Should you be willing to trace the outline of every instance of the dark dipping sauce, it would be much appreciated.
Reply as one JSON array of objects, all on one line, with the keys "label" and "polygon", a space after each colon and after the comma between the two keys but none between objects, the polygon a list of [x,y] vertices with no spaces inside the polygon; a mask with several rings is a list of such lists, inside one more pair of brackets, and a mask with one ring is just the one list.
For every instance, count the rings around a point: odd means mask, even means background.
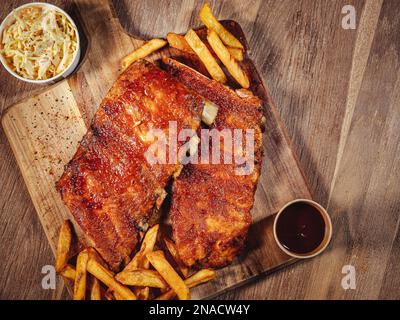
[{"label": "dark dipping sauce", "polygon": [[305,254],[310,253],[318,247],[323,241],[325,234],[325,222],[320,212],[310,204],[298,202],[291,205],[284,209],[277,220],[276,231],[278,239],[284,248],[291,252],[299,254]]}]

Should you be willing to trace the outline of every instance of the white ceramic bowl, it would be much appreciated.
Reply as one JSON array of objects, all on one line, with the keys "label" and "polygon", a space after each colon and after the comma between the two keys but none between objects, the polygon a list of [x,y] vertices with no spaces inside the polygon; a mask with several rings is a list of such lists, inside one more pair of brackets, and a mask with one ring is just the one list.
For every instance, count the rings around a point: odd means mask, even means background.
[{"label": "white ceramic bowl", "polygon": [[[17,78],[23,81],[36,84],[49,84],[54,83],[69,76],[72,73],[79,63],[81,50],[80,49],[80,39],[78,30],[75,23],[72,19],[65,11],[58,7],[54,5],[46,3],[38,2],[33,2],[21,6],[15,9],[17,11],[27,7],[34,6],[38,6],[51,8],[64,14],[71,23],[76,32],[77,38],[77,48],[75,52],[72,60],[69,66],[61,73],[51,78],[42,80],[34,80],[25,78],[19,75],[10,68],[6,60],[2,54],[0,54],[0,60],[5,69],[12,75]],[[0,42],[3,32],[4,28],[14,22],[13,13],[14,12],[10,12],[7,16],[2,22],[0,26]]]}]

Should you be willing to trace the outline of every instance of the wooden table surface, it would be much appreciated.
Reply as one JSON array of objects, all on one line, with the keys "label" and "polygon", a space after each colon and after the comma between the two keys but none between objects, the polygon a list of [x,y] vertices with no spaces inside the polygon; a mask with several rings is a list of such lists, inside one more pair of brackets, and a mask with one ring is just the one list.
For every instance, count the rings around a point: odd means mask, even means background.
[{"label": "wooden table surface", "polygon": [[[329,248],[323,255],[308,261],[303,261],[220,296],[226,299],[400,299],[400,39],[400,0],[258,0],[210,1],[215,13],[220,19],[234,19],[242,25],[250,45],[251,55],[269,88],[291,137],[315,199],[328,209],[333,221],[334,237]],[[0,129],[0,271],[0,299],[50,299],[69,298],[61,285],[55,290],[45,290],[41,288],[42,266],[54,263],[54,259],[11,150],[2,129]],[[124,28],[134,36],[147,38],[164,35],[168,31],[184,32],[188,27],[200,25],[197,14],[202,2],[194,0],[176,1],[163,0],[121,1],[113,0],[115,9]],[[0,71],[0,113],[12,104],[43,89],[11,78],[2,67]],[[353,4],[357,15],[357,30],[344,30],[341,25],[343,6]],[[342,268],[346,265],[354,265],[356,273],[356,289],[344,290],[342,286]],[[0,5],[0,20],[13,8],[27,1],[3,0]],[[79,15],[73,1],[52,1],[74,15]]]}]

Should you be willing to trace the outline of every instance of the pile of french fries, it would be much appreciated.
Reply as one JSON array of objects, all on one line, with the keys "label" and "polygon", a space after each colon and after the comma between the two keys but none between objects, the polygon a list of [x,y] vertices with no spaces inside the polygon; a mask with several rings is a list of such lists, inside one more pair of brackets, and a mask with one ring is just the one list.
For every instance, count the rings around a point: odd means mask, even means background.
[{"label": "pile of french fries", "polygon": [[217,61],[216,57],[220,60],[230,74],[242,88],[247,89],[250,87],[250,81],[248,76],[245,71],[241,68],[239,62],[243,60],[243,52],[244,48],[240,41],[225,28],[217,19],[213,14],[209,5],[205,2],[200,11],[199,16],[201,20],[207,28],[207,43],[204,43],[196,32],[192,29],[187,32],[185,36],[173,33],[168,33],[166,41],[162,39],[152,39],[136,50],[124,58],[121,63],[122,68],[126,69],[131,63],[144,58],[148,55],[169,44],[169,46],[191,54],[196,54],[204,65],[211,77],[215,80],[225,84],[227,81],[227,77]]},{"label": "pile of french fries", "polygon": [[[67,281],[73,284],[73,300],[146,300],[150,299],[163,300],[170,300],[176,298],[184,300],[190,299],[190,288],[211,280],[215,278],[215,270],[205,269],[192,273],[181,261],[173,241],[166,237],[159,237],[159,225],[155,225],[148,230],[144,236],[139,250],[133,257],[123,270],[116,274],[110,270],[98,252],[93,248],[86,248],[77,254],[75,267],[69,262],[76,257],[71,257],[71,251],[73,234],[70,222],[66,220],[61,227],[57,249],[56,262],[56,271]],[[158,243],[158,238],[162,238],[162,243]],[[164,250],[167,254],[169,259],[165,256]]]}]

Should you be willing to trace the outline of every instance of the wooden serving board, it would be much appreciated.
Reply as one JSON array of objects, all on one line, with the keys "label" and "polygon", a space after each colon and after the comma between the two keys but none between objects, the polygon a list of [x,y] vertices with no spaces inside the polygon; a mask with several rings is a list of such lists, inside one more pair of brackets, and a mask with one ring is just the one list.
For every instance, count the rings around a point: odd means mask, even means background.
[{"label": "wooden serving board", "polygon": [[[2,125],[12,148],[33,202],[50,244],[54,252],[58,237],[59,228],[64,218],[73,220],[55,188],[55,183],[62,174],[64,165],[71,159],[79,143],[86,131],[92,117],[103,98],[120,73],[119,64],[121,58],[142,44],[143,40],[133,38],[124,32],[107,0],[85,0],[76,2],[76,8],[79,13],[77,18],[83,43],[82,61],[78,69],[71,77],[52,86],[43,88],[43,92],[37,95],[10,107],[2,117]],[[231,265],[218,271],[217,279],[191,290],[193,299],[211,298],[227,290],[240,285],[260,275],[272,272],[295,261],[280,251],[273,238],[272,227],[275,213],[287,202],[297,198],[311,198],[307,184],[300,168],[287,133],[276,109],[256,70],[249,60],[249,65],[254,83],[253,91],[265,101],[266,129],[264,136],[264,157],[261,176],[252,212],[254,221],[249,233],[249,240],[244,254]],[[226,24],[239,38],[243,36],[240,28],[234,21]]]}]

